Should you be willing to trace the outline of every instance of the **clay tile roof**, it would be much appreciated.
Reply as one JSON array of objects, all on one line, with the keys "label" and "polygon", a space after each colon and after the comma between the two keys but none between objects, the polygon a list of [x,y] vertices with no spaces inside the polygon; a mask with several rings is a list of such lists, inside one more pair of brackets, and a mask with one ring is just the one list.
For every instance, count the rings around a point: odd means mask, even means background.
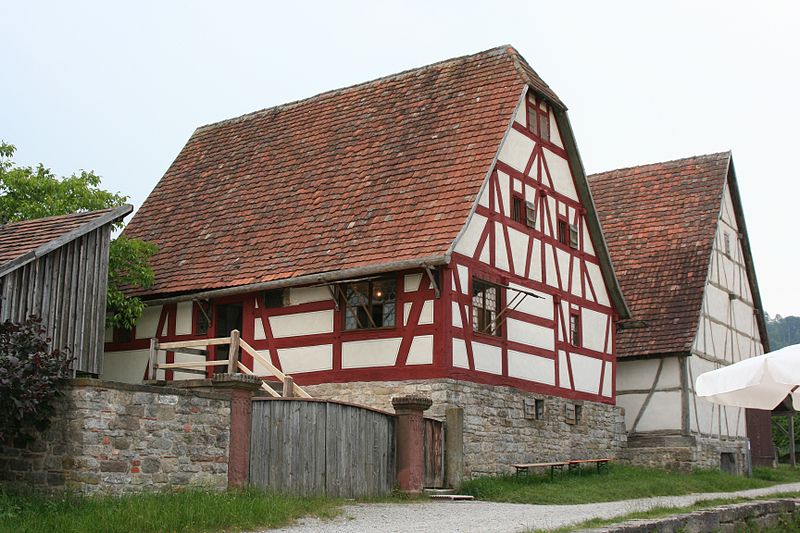
[{"label": "clay tile roof", "polygon": [[645,321],[649,327],[641,329],[626,329],[619,332],[617,345],[619,357],[689,352],[696,334],[710,259],[730,158],[730,151],[667,162],[610,171],[589,176],[589,182],[617,276],[631,309],[632,319]]},{"label": "clay tile roof", "polygon": [[564,106],[512,47],[500,47],[470,56],[461,57],[198,128],[124,231],[126,235],[155,242],[160,249],[152,262],[157,277],[151,295],[234,287],[294,278],[301,276],[406,261],[443,258],[464,224],[526,84],[548,97],[559,108]]},{"label": "clay tile roof", "polygon": [[12,262],[19,262],[29,256],[32,260],[36,253],[48,244],[61,237],[76,238],[82,234],[82,230],[95,227],[93,223],[110,223],[123,217],[132,210],[132,206],[126,205],[121,207],[81,213],[50,217],[10,223],[0,226],[0,270],[6,270]]}]

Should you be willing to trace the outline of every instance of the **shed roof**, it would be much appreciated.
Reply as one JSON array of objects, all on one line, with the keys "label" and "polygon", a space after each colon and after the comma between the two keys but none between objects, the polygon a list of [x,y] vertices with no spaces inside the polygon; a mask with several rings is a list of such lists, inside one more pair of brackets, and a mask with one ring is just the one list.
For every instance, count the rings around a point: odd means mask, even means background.
[{"label": "shed roof", "polygon": [[[671,161],[615,170],[589,176],[589,181],[616,273],[630,306],[633,319],[646,321],[647,328],[620,330],[617,346],[619,357],[688,353],[696,336],[713,243],[725,184],[732,169],[730,151]],[[731,193],[736,197],[739,227],[744,227],[735,182]],[[755,274],[751,269],[748,273],[756,296]]]},{"label": "shed roof", "polygon": [[95,211],[56,216],[10,223],[0,226],[0,277],[5,274],[50,251],[55,247],[62,245],[100,226],[117,221],[131,212],[132,206],[124,205],[120,207]]}]

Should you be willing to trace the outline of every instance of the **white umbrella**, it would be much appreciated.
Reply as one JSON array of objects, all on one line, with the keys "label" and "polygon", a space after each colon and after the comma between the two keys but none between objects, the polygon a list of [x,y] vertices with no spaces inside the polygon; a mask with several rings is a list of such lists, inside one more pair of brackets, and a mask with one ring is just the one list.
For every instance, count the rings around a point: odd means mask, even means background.
[{"label": "white umbrella", "polygon": [[791,394],[795,411],[800,409],[800,343],[766,354],[749,358],[728,366],[702,374],[697,378],[695,389],[697,395],[716,403],[734,406],[768,410],[775,408],[787,395]]}]

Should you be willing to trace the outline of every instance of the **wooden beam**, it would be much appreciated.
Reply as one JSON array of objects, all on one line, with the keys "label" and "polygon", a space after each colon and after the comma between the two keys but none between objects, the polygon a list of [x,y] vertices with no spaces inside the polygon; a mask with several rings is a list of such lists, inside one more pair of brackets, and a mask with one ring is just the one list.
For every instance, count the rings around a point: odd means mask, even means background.
[{"label": "wooden beam", "polygon": [[236,373],[237,367],[236,363],[237,363],[239,358],[240,338],[240,331],[235,329],[231,331],[229,354],[229,358],[228,373],[232,374]]},{"label": "wooden beam", "polygon": [[159,347],[157,338],[150,338],[149,361],[149,377],[152,381],[157,379],[157,356]]},{"label": "wooden beam", "polygon": [[286,376],[283,382],[283,387],[282,396],[285,398],[289,398],[294,397],[294,379],[290,376]]},{"label": "wooden beam", "polygon": [[229,366],[229,360],[218,360],[216,361],[186,362],[157,364],[157,369],[170,369],[193,368],[199,368],[197,369],[205,368],[209,366]]},{"label": "wooden beam", "polygon": [[[273,375],[279,379],[283,383],[285,383],[287,376],[248,344],[245,340],[240,340],[240,345],[243,350],[253,357],[254,361],[258,361],[263,366]],[[293,384],[293,394],[296,396],[306,398],[312,398],[306,391],[296,384]],[[284,389],[286,388],[285,384]]]},{"label": "wooden beam", "polygon": [[[273,397],[281,397],[275,390],[262,380],[261,388],[267,392]],[[238,368],[246,375],[254,376],[255,374],[245,365],[240,361],[237,364]]]},{"label": "wooden beam", "polygon": [[180,341],[160,343],[158,347],[162,350],[171,350],[175,348],[187,348],[201,346],[219,345],[230,344],[230,337],[225,337],[223,338],[217,338],[201,339],[185,341]]}]

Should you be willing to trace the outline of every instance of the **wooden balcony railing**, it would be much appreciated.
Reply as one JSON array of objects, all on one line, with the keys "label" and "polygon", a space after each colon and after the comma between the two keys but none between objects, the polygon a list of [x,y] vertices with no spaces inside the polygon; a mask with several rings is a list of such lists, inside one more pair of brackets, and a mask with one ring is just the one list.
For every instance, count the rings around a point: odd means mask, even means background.
[{"label": "wooden balcony railing", "polygon": [[[230,337],[202,339],[161,343],[155,338],[151,338],[149,361],[149,379],[156,380],[157,370],[177,370],[182,372],[206,375],[209,367],[225,366],[228,374],[233,374],[239,371],[248,375],[256,374],[240,361],[240,355],[243,350],[270,373],[269,374],[281,382],[283,394],[280,394],[262,379],[261,388],[274,397],[297,397],[312,398],[307,392],[294,382],[291,376],[285,374],[242,339],[238,330],[232,330]],[[158,351],[166,351],[208,357],[207,346],[229,345],[228,359],[172,363],[158,363]]]}]

